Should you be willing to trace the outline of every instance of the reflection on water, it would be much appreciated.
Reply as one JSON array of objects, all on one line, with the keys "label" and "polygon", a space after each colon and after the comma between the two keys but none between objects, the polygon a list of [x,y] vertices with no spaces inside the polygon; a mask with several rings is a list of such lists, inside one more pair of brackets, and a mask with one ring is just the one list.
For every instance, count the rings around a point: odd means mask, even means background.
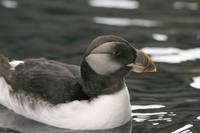
[{"label": "reflection on water", "polygon": [[172,112],[167,113],[169,112],[154,112],[152,113],[132,113],[133,119],[134,121],[138,122],[142,122],[146,121],[150,122],[154,125],[156,123],[163,122],[161,123],[166,122],[172,122],[172,117],[176,116],[177,115]]},{"label": "reflection on water", "polygon": [[191,83],[190,84],[191,87],[198,89],[200,89],[200,76],[196,77],[193,77],[193,82]]},{"label": "reflection on water", "polygon": [[163,105],[132,105],[131,108],[133,110],[146,109],[158,109],[166,107]]},{"label": "reflection on water", "polygon": [[198,10],[199,6],[198,3],[194,2],[188,2],[180,1],[176,1],[176,3],[175,1],[173,5],[175,9],[185,9],[183,8],[193,10]]},{"label": "reflection on water", "polygon": [[3,6],[7,8],[16,8],[18,5],[17,1],[13,0],[1,0],[2,7]]},{"label": "reflection on water", "polygon": [[[138,111],[142,111],[147,110],[149,111],[157,109],[165,108],[165,106],[163,105],[132,105],[132,109],[134,112],[132,113],[133,119],[133,121],[138,122],[145,122],[145,121],[150,123],[155,126],[160,124],[160,122],[172,122],[172,117],[176,116],[177,115],[173,112],[157,112],[145,113],[147,112],[143,113],[139,112]],[[136,111],[134,110],[138,110]]]},{"label": "reflection on water", "polygon": [[156,62],[160,62],[173,63],[179,63],[192,60],[200,59],[200,48],[195,48],[183,50],[183,49],[168,47],[166,48],[156,47],[158,48],[150,48],[146,47],[148,48],[143,48],[143,52],[144,51],[151,55],[153,60]]},{"label": "reflection on water", "polygon": [[192,124],[189,124],[185,125],[185,126],[178,129],[172,132],[173,133],[192,133],[190,130],[191,126],[192,127],[194,126]]},{"label": "reflection on water", "polygon": [[163,34],[158,34],[156,33],[152,35],[152,38],[158,41],[167,41],[168,37],[167,35]]},{"label": "reflection on water", "polygon": [[119,26],[131,26],[146,27],[155,27],[161,25],[161,23],[157,21],[144,19],[134,19],[122,18],[106,17],[95,17],[94,20],[95,23],[108,25]]},{"label": "reflection on water", "polygon": [[200,120],[200,116],[198,116],[197,119]]},{"label": "reflection on water", "polygon": [[168,113],[166,112],[155,112],[151,113],[132,113],[132,116],[146,116],[159,115],[163,115]]},{"label": "reflection on water", "polygon": [[128,9],[137,9],[139,7],[139,3],[138,1],[126,0],[89,0],[89,5],[91,6],[98,7],[113,8]]}]

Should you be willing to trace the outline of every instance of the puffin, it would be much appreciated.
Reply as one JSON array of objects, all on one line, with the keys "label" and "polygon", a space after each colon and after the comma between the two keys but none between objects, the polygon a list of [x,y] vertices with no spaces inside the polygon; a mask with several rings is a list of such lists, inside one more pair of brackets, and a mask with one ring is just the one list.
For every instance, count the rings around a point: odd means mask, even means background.
[{"label": "puffin", "polygon": [[120,37],[112,35],[105,35],[97,37],[93,40],[84,53],[80,66],[64,63],[44,58],[33,58],[21,60],[14,60],[10,61],[4,55],[0,55],[0,104],[4,106],[18,114],[30,119],[52,126],[60,128],[78,130],[100,130],[116,128],[125,124],[130,121],[131,117],[130,98],[128,90],[125,81],[125,77],[130,71],[138,73],[152,72],[156,72],[156,67],[149,55],[135,48],[134,46],[124,39]]}]

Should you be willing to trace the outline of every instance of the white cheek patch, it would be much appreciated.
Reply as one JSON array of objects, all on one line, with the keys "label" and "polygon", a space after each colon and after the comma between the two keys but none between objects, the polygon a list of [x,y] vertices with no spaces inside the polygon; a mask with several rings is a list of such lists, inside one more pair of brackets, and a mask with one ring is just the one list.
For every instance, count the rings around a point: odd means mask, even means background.
[{"label": "white cheek patch", "polygon": [[91,54],[86,57],[86,60],[90,67],[97,73],[103,75],[107,75],[112,73],[120,69],[122,66],[121,64],[116,62],[111,59],[111,57],[109,57],[109,54],[100,54],[96,53],[98,54]]}]

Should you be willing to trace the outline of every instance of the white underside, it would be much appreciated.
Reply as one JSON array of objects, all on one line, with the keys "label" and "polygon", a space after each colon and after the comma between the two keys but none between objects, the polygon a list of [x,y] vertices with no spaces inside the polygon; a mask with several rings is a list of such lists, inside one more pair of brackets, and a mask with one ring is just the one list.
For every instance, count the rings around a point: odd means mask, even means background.
[{"label": "white underside", "polygon": [[97,129],[107,129],[117,127],[122,125],[126,123],[130,120],[131,116],[131,110],[130,106],[129,95],[127,87],[124,88],[120,91],[112,95],[103,95],[91,101],[74,101],[69,103],[61,104],[54,106],[46,102],[39,100],[35,99],[32,97],[24,93],[13,93],[11,86],[7,84],[3,77],[0,77],[0,103],[10,109],[19,114],[31,119],[53,126],[62,128],[73,129],[92,129],[90,130]]}]

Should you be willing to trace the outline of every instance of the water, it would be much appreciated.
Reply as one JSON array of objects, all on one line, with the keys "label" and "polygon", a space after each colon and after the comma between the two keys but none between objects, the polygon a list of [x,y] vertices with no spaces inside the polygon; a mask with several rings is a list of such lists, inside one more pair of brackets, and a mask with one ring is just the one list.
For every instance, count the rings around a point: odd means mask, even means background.
[{"label": "water", "polygon": [[26,133],[117,133],[196,133],[200,132],[200,66],[200,1],[196,0],[166,0],[141,0],[137,1],[131,0],[95,0],[44,0],[40,1],[32,0],[0,0],[0,52],[11,58],[20,59],[32,57],[44,57],[74,64],[79,64],[81,57],[89,43],[92,39],[100,35],[111,34],[122,36],[134,44],[136,48],[141,48],[151,55],[157,66],[158,72],[150,74],[138,74],[132,73],[127,78],[127,82],[131,96],[132,112],[132,121],[126,125],[113,130],[99,131],[80,131],[64,130],[48,126],[25,118],[17,115],[0,105],[0,133],[13,132],[12,129],[19,132]]}]

